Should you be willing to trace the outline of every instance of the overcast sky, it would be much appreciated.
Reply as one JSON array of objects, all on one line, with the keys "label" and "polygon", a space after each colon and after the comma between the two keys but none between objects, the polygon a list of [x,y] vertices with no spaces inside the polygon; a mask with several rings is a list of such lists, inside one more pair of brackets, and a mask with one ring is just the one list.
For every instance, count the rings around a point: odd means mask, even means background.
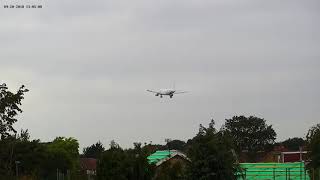
[{"label": "overcast sky", "polygon": [[[29,129],[32,138],[39,138],[43,141],[51,141],[57,136],[75,137],[80,141],[81,149],[100,140],[108,147],[109,142],[113,139],[123,147],[131,147],[133,142],[150,142],[163,144],[165,138],[187,140],[196,134],[200,123],[207,125],[211,118],[215,118],[218,129],[226,119],[236,115],[252,115],[267,119],[267,124],[272,124],[277,133],[278,141],[291,137],[304,137],[310,127],[319,122],[320,112],[320,20],[320,2],[316,0],[147,0],[80,0],[2,0],[0,11],[0,80],[6,83],[13,92],[23,83],[31,91],[26,94],[22,108],[24,112],[18,117],[19,122],[15,125],[16,129]],[[177,89],[191,91],[186,94],[176,95],[171,99],[166,97],[161,99],[145,91],[148,89],[171,88],[175,82]],[[26,4],[35,2],[43,5],[43,9],[4,9],[3,4]]]}]

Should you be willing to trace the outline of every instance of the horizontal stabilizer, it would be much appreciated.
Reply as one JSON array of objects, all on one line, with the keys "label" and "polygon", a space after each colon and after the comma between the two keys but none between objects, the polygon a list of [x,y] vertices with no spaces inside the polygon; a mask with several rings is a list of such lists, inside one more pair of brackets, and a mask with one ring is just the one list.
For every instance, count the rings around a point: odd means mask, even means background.
[{"label": "horizontal stabilizer", "polygon": [[149,92],[156,93],[160,93],[155,91],[150,90],[146,90]]}]

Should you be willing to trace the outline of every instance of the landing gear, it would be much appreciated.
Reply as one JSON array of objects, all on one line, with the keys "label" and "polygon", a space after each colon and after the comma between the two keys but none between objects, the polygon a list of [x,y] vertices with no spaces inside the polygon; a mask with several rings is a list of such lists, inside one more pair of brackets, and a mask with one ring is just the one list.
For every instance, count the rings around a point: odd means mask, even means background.
[{"label": "landing gear", "polygon": [[160,94],[160,98],[163,98],[162,94],[161,96]]},{"label": "landing gear", "polygon": [[170,95],[170,98],[174,97],[172,96],[174,95]]}]

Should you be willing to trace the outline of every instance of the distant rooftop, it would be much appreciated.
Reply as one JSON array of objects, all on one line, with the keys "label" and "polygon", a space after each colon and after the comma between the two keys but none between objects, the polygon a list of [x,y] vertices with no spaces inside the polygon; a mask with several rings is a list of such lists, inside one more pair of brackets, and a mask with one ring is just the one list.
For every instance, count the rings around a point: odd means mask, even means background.
[{"label": "distant rooftop", "polygon": [[157,166],[161,164],[163,162],[175,156],[177,156],[177,155],[182,157],[188,160],[189,160],[186,156],[186,155],[179,151],[175,150],[160,150],[162,151],[157,151],[149,156],[147,158],[149,163],[152,164],[156,164]]},{"label": "distant rooftop", "polygon": [[80,166],[82,170],[96,170],[97,162],[97,160],[93,158],[80,158]]}]

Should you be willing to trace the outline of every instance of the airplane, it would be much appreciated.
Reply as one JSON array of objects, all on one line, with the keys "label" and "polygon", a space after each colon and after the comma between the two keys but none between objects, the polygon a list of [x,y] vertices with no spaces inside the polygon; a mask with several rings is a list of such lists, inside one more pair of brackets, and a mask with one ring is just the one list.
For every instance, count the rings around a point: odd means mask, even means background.
[{"label": "airplane", "polygon": [[186,91],[179,91],[172,89],[160,89],[159,91],[149,90],[146,91],[156,94],[154,95],[156,96],[160,96],[160,98],[161,98],[166,95],[170,97],[171,98],[172,98],[174,94],[178,94],[187,93]]}]

